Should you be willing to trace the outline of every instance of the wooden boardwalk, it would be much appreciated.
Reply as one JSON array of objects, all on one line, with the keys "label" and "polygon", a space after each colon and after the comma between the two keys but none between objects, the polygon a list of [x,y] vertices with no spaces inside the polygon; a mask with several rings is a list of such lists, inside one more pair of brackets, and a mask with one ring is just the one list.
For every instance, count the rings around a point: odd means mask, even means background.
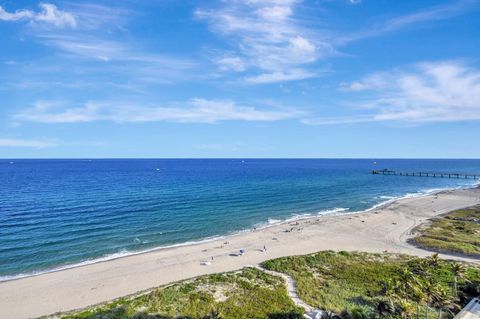
[{"label": "wooden boardwalk", "polygon": [[450,178],[465,179],[480,179],[480,174],[457,173],[434,172],[399,172],[394,170],[384,169],[382,170],[373,170],[371,174],[380,175],[393,175],[404,176],[427,177]]}]

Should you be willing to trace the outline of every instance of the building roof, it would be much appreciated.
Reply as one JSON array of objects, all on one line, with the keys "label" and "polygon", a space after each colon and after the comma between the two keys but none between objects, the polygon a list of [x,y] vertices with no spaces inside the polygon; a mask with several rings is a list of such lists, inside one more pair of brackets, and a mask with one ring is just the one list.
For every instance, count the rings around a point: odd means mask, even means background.
[{"label": "building roof", "polygon": [[480,317],[480,299],[478,298],[474,298],[453,318],[456,319],[479,319]]}]

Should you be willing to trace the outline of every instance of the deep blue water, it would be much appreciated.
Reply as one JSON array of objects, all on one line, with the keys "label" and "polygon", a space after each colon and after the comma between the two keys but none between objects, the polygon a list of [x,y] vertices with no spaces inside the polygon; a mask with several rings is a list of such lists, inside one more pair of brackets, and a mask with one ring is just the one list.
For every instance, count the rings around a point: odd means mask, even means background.
[{"label": "deep blue water", "polygon": [[371,175],[371,169],[388,168],[406,171],[444,171],[480,173],[480,160],[380,160],[327,159],[311,160],[227,159],[205,160],[0,160],[0,278],[7,279],[14,275],[37,272],[79,263],[168,245],[184,243],[227,234],[306,214],[322,214],[334,211],[354,212],[367,209],[390,198],[423,192],[434,189],[473,185],[473,180],[383,176]]}]

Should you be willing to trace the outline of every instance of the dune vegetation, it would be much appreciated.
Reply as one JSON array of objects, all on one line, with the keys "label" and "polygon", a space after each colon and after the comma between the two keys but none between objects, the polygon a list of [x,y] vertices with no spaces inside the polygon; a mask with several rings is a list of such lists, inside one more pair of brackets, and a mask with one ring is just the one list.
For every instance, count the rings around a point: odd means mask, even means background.
[{"label": "dune vegetation", "polygon": [[347,319],[380,318],[450,318],[473,297],[478,295],[477,287],[480,283],[480,269],[455,262],[442,260],[436,254],[429,258],[421,258],[403,255],[387,254],[374,254],[324,251],[312,255],[288,257],[271,260],[264,263],[264,267],[271,270],[287,273],[296,280],[299,296],[307,303]]},{"label": "dune vegetation", "polygon": [[413,239],[413,243],[423,248],[441,252],[454,253],[480,257],[480,205],[472,208],[457,210],[442,216],[432,219],[430,223],[421,226],[416,230],[420,235]]},{"label": "dune vegetation", "polygon": [[[472,265],[439,259],[436,254],[429,258],[422,258],[405,255],[323,251],[315,254],[280,258],[267,261],[263,264],[264,268],[290,275],[295,280],[299,296],[308,304],[323,310],[325,318],[358,319],[402,318],[443,319],[450,318],[473,297],[477,295],[480,282],[480,269]],[[303,310],[295,305],[288,295],[284,281],[281,277],[268,274],[256,268],[246,268],[240,271],[202,276],[163,287],[132,297],[119,299],[112,302],[77,312],[55,315],[64,319],[113,319],[128,318],[169,319],[176,318],[193,319],[244,318],[289,319],[302,318]]]},{"label": "dune vegetation", "polygon": [[176,318],[180,319],[197,318],[206,319],[229,318],[241,319],[254,318],[268,318],[272,319],[289,318],[300,318],[303,310],[296,307],[287,294],[283,279],[269,275],[257,269],[251,268],[246,268],[240,271],[203,276],[162,287],[141,295],[129,298],[122,298],[110,303],[84,310],[79,312],[60,315],[57,316],[64,319],[98,319],[102,318],[115,319],[125,318],[138,319],[171,319]]}]

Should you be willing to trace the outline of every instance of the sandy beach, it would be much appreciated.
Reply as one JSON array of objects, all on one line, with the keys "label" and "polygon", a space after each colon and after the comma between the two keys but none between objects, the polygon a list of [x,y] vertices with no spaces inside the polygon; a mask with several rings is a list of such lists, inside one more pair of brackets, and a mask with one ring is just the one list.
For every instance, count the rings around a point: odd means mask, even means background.
[{"label": "sandy beach", "polygon": [[[80,308],[110,300],[183,279],[205,274],[235,270],[250,265],[255,265],[265,260],[277,257],[311,253],[322,250],[354,250],[372,252],[396,252],[424,256],[432,253],[407,244],[412,229],[429,218],[456,209],[480,204],[480,188],[444,191],[426,196],[401,199],[366,212],[352,214],[319,216],[230,236],[226,238],[194,245],[163,249],[70,269],[0,283],[0,318],[30,318]],[[244,256],[237,256],[238,251],[242,248],[248,250]],[[445,258],[452,258],[476,261],[471,259],[448,256],[441,256]],[[209,261],[210,265],[202,265],[202,261]]]}]

